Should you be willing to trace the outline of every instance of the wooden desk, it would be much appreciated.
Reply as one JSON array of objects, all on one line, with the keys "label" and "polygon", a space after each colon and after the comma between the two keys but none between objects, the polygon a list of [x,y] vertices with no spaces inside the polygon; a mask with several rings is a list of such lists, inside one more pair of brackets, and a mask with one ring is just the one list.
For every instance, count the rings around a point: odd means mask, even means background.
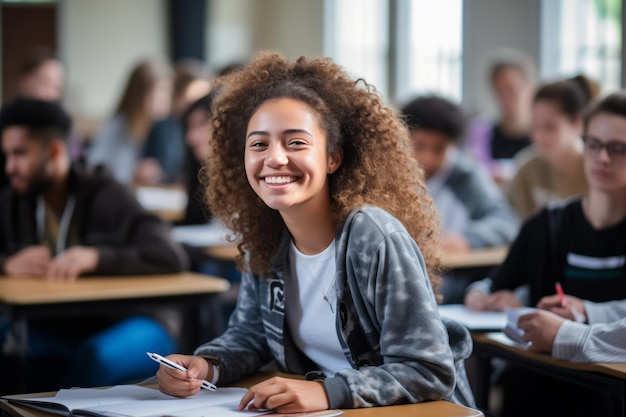
[{"label": "wooden desk", "polygon": [[488,398],[490,385],[491,365],[491,359],[495,357],[503,359],[515,365],[519,366],[589,388],[609,393],[614,406],[614,410],[621,410],[621,414],[626,415],[625,401],[626,397],[626,363],[576,363],[554,359],[550,355],[531,352],[521,348],[503,338],[494,339],[494,333],[478,333],[472,332],[472,338],[474,342],[474,353],[477,359],[477,378],[476,397],[477,405],[484,409],[489,409]]},{"label": "wooden desk", "polygon": [[475,249],[468,252],[444,253],[441,254],[441,266],[447,269],[474,268],[485,267],[490,267],[498,265],[504,261],[508,252],[508,246],[503,247],[496,247],[480,249]]},{"label": "wooden desk", "polygon": [[[342,416],[351,417],[394,417],[417,416],[440,417],[484,417],[483,413],[477,410],[445,401],[433,401],[416,404],[354,409],[345,409]],[[0,401],[0,410],[4,412],[11,417],[49,417],[51,414],[15,405],[9,404],[5,401]],[[244,379],[232,385],[238,387],[248,387],[275,374],[264,372]],[[42,396],[47,395],[52,396],[55,392],[42,394],[24,394],[24,397]],[[280,375],[289,377],[291,376],[282,374]]]},{"label": "wooden desk", "polygon": [[[229,283],[226,279],[188,272],[178,274],[138,276],[84,277],[72,282],[52,282],[35,279],[24,279],[0,277],[0,311],[8,315],[13,325],[12,330],[16,339],[18,357],[22,369],[26,368],[26,355],[28,343],[28,319],[40,317],[73,316],[124,309],[133,310],[145,307],[164,306],[181,309],[186,313],[183,330],[185,337],[181,351],[186,352],[203,342],[221,333],[223,324],[218,294],[229,289]],[[210,308],[211,316],[210,322],[206,323],[202,322],[200,310]],[[24,380],[17,382],[19,392],[23,392]],[[20,371],[20,376],[26,373]]]}]

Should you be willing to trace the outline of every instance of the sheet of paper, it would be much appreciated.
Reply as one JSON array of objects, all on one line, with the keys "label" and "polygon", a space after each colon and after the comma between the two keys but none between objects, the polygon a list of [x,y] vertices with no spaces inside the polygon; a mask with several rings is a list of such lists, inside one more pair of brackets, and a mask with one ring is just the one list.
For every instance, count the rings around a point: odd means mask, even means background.
[{"label": "sheet of paper", "polygon": [[[81,388],[60,390],[55,397],[37,398],[29,398],[23,403],[37,403],[41,405],[40,410],[47,403],[62,404],[70,410],[88,410],[94,415],[106,415],[111,416],[120,415],[132,417],[162,416],[166,415],[182,417],[199,417],[207,414],[225,416],[235,415],[240,416],[244,415],[253,416],[268,414],[264,412],[237,411],[236,407],[246,391],[246,388],[221,388],[214,392],[203,390],[191,397],[183,398],[173,397],[165,394],[156,389],[134,385],[119,385],[108,388]],[[85,414],[75,413],[80,416]]]},{"label": "sheet of paper", "polygon": [[198,225],[190,225],[176,226],[172,228],[172,238],[178,242],[187,244],[191,246],[198,247],[223,246],[233,245],[233,242],[228,241],[227,237],[230,231],[219,222],[215,220],[209,223]]},{"label": "sheet of paper", "polygon": [[185,191],[181,190],[156,187],[138,187],[135,192],[136,197],[141,205],[147,210],[152,211],[156,211],[160,210],[167,211],[177,211],[184,210],[187,205],[188,198]]},{"label": "sheet of paper", "polygon": [[503,330],[504,334],[510,338],[513,341],[521,345],[527,346],[530,343],[523,340],[524,331],[517,326],[518,319],[522,315],[531,312],[535,310],[535,308],[529,307],[512,308],[506,307],[505,312],[507,317],[507,321],[506,325]]},{"label": "sheet of paper", "polygon": [[[224,417],[259,416],[268,414],[282,416],[267,410],[243,411],[236,410],[239,402],[247,390],[243,388],[235,388],[221,387],[215,392],[203,390],[193,396],[185,398],[180,398],[167,395],[157,389],[134,385],[120,385],[108,388],[86,388],[62,389],[53,397],[19,399],[19,396],[7,396],[2,399],[17,399],[24,405],[62,415],[69,415],[58,408],[47,408],[51,403],[56,406],[61,405],[73,411],[73,416],[80,417],[87,416],[122,417],[194,417],[217,416]],[[318,412],[289,414],[290,417],[303,416],[338,416],[344,413],[340,410],[325,410]]]},{"label": "sheet of paper", "polygon": [[470,330],[492,331],[501,330],[506,326],[507,320],[506,314],[502,312],[486,311],[488,312],[476,311],[471,310],[460,304],[445,304],[439,306],[440,315],[453,319],[464,325]]}]

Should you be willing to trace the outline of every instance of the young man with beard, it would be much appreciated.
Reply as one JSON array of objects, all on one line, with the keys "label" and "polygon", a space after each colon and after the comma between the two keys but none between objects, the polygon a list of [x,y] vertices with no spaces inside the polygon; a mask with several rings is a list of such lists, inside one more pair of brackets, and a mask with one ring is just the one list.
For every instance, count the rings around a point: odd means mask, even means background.
[{"label": "young man with beard", "polygon": [[[0,272],[11,279],[36,279],[52,281],[71,281],[85,275],[128,275],[174,273],[186,269],[187,259],[181,247],[170,239],[168,227],[158,219],[144,210],[124,186],[118,183],[102,167],[91,167],[72,162],[67,150],[66,140],[71,130],[71,119],[58,103],[40,100],[20,98],[6,105],[0,112],[0,133],[2,150],[6,156],[6,171],[10,186],[0,193]],[[52,377],[40,378],[28,374],[26,381],[46,381],[46,386],[27,386],[30,390],[80,386],[111,385],[146,377],[154,372],[154,366],[144,359],[146,350],[163,352],[175,350],[175,341],[163,325],[151,316],[110,312],[105,315],[85,318],[79,322],[68,317],[36,319],[29,328],[29,369],[36,372],[46,372],[41,364],[57,364]],[[0,324],[0,343],[6,344],[6,335],[12,323],[6,321]],[[114,367],[106,366],[111,361],[118,364]]]}]

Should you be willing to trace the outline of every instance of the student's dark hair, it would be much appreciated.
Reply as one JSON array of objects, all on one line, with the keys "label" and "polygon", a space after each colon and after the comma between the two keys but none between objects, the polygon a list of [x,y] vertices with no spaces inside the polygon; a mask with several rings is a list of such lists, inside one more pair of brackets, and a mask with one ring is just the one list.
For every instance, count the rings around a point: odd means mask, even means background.
[{"label": "student's dark hair", "polygon": [[55,53],[52,49],[44,47],[39,47],[30,51],[22,60],[19,66],[18,71],[18,76],[22,77],[30,74],[37,70],[40,66],[46,62],[51,61],[55,61],[58,59]]},{"label": "student's dark hair", "polygon": [[241,270],[262,273],[270,271],[284,231],[285,225],[278,211],[268,207],[254,191],[248,182],[244,162],[247,125],[255,111],[267,100],[278,98],[291,98],[307,104],[313,111],[327,138],[327,154],[339,149],[343,150],[343,160],[337,171],[329,175],[329,192],[335,225],[339,228],[351,211],[366,205],[374,205],[388,211],[403,223],[422,251],[433,287],[437,293],[440,284],[438,250],[438,217],[426,189],[422,171],[412,155],[409,129],[394,109],[386,105],[374,87],[361,79],[355,79],[329,58],[301,58],[291,61],[272,51],[261,51],[243,69],[216,80],[222,89],[213,103],[211,154],[207,164],[207,196],[211,209],[240,240],[237,263]]},{"label": "student's dark hair", "polygon": [[401,113],[410,129],[415,130],[421,129],[439,132],[454,142],[458,142],[463,135],[465,123],[465,118],[462,109],[456,104],[449,100],[439,96],[432,95],[416,97],[407,103],[400,109]]},{"label": "student's dark hair", "polygon": [[46,140],[57,139],[66,140],[71,131],[72,125],[71,118],[58,102],[44,100],[25,98],[18,98],[6,104],[0,111],[0,134],[5,128],[13,126],[19,126],[27,128],[35,136]]},{"label": "student's dark hair", "polygon": [[545,84],[539,87],[534,96],[533,103],[540,101],[547,101],[556,105],[560,111],[573,121],[584,115],[585,110],[595,98],[598,94],[593,88],[593,82],[583,75],[578,75],[575,77]]},{"label": "student's dark hair", "polygon": [[191,114],[200,109],[206,112],[207,121],[211,115],[211,107],[214,99],[217,94],[217,89],[212,89],[209,93],[201,97],[190,104],[181,115],[181,119],[184,130],[186,131],[188,126],[188,120]]},{"label": "student's dark hair", "polygon": [[626,90],[619,90],[608,95],[593,105],[585,115],[585,125],[584,130],[586,131],[591,120],[599,114],[608,114],[626,118]]}]

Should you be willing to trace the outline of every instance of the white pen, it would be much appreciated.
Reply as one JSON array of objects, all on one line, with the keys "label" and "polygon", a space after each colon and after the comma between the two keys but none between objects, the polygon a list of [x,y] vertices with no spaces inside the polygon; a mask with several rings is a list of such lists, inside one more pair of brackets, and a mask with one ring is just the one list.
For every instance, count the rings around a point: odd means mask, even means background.
[{"label": "white pen", "polygon": [[[186,368],[176,363],[171,361],[160,355],[156,353],[146,352],[149,357],[156,362],[177,370],[184,372],[188,372]],[[212,391],[216,391],[217,387],[209,381],[203,380],[202,379],[201,388],[207,389]]]}]

